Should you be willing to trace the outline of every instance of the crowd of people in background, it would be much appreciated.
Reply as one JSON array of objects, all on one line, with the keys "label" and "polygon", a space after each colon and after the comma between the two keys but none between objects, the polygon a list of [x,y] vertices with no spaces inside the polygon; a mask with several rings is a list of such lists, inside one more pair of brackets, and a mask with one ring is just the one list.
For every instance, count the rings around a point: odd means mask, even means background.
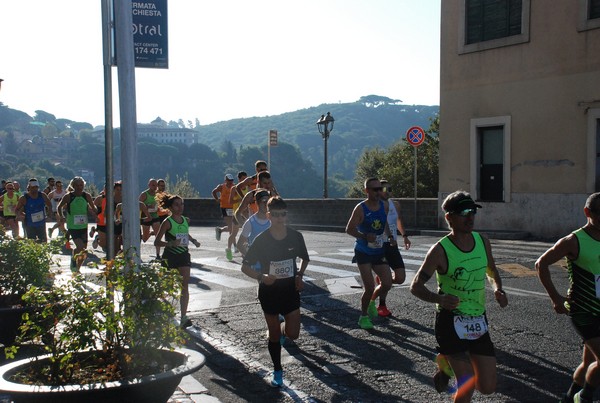
[{"label": "crowd of people in background", "polygon": [[[433,382],[437,392],[452,391],[456,402],[471,401],[474,390],[490,395],[496,388],[496,357],[486,313],[486,278],[492,286],[494,298],[501,308],[509,304],[492,253],[490,240],[473,230],[475,216],[480,207],[465,190],[448,194],[441,206],[450,232],[431,247],[410,285],[410,292],[421,300],[436,304],[434,331],[438,352]],[[310,260],[302,234],[287,226],[287,204],[278,194],[265,161],[256,161],[254,175],[241,171],[235,176],[225,172],[224,181],[211,190],[223,218],[223,225],[215,227],[215,239],[220,242],[222,233],[228,234],[224,257],[231,262],[238,252],[242,258],[241,272],[258,282],[258,300],[263,311],[267,328],[267,349],[273,363],[271,387],[284,386],[281,349],[286,340],[296,340],[300,333],[300,293],[303,288],[303,276]],[[116,250],[122,246],[122,181],[114,182],[114,217],[107,217],[106,187],[95,199],[85,189],[85,179],[75,176],[65,188],[63,181],[48,177],[44,189],[36,178],[29,179],[23,192],[17,181],[3,180],[0,189],[0,225],[15,238],[23,237],[46,243],[58,230],[58,237],[71,252],[71,270],[77,274],[86,260],[88,239],[93,238],[92,247],[106,249],[108,228],[112,224]],[[583,209],[588,224],[561,239],[537,260],[536,269],[557,313],[568,314],[584,343],[582,362],[573,374],[573,381],[562,402],[590,402],[599,383],[598,358],[600,354],[600,306],[598,246],[600,241],[600,192],[589,197]],[[386,297],[393,284],[402,284],[406,278],[405,267],[398,244],[409,250],[411,243],[401,218],[400,204],[392,199],[392,188],[388,181],[372,177],[364,181],[365,199],[354,207],[346,227],[346,233],[355,238],[354,259],[363,284],[358,327],[368,331],[375,327],[375,319],[393,315],[386,303]],[[190,219],[184,215],[184,199],[178,195],[167,193],[165,180],[151,178],[139,196],[140,232],[143,243],[154,236],[155,258],[182,274],[181,323],[183,328],[193,325],[187,314],[191,265],[190,243],[200,248],[200,242],[190,235]],[[563,258],[567,260],[571,286],[567,298],[555,289],[548,266]],[[436,291],[429,290],[426,284],[435,275]],[[455,378],[455,389],[449,389],[449,381]],[[89,231],[90,219],[96,223]]]}]

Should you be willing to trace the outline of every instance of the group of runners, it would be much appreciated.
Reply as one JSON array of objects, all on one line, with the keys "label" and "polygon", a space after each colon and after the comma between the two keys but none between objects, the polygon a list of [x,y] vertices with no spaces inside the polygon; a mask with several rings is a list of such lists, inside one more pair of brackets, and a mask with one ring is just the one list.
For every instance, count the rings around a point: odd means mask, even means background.
[{"label": "group of runners", "polygon": [[[420,300],[436,304],[434,329],[438,353],[436,358],[437,368],[433,377],[434,386],[438,392],[451,391],[455,402],[471,402],[475,390],[486,395],[495,393],[497,380],[495,347],[490,336],[488,318],[486,314],[486,280],[490,282],[495,300],[502,309],[508,305],[508,299],[493,257],[491,245],[487,237],[474,231],[475,217],[481,206],[474,201],[468,192],[460,190],[447,195],[441,206],[450,232],[431,247],[410,285],[410,292]],[[556,313],[569,315],[574,328],[583,340],[582,360],[573,373],[573,381],[560,402],[592,402],[595,391],[600,384],[600,285],[600,192],[588,196],[583,209],[587,224],[560,239],[534,263],[541,282],[548,294]],[[363,183],[367,198],[355,207],[346,227],[346,233],[356,238],[354,260],[358,265],[363,284],[359,327],[369,330],[373,328],[372,318],[391,314],[383,302],[392,283],[402,283],[405,278],[403,261],[396,256],[397,244],[396,231],[403,239],[406,250],[411,244],[397,214],[398,206],[389,200],[389,186],[386,181],[370,178]],[[566,297],[556,289],[551,279],[550,266],[562,259],[566,259],[570,285]],[[432,292],[425,284],[435,275],[437,288]],[[374,302],[378,295],[381,301],[378,308]],[[453,388],[448,386],[453,378]]]},{"label": "group of runners", "polygon": [[[486,279],[492,285],[494,298],[500,307],[506,307],[508,302],[488,238],[474,230],[475,217],[480,207],[467,192],[460,190],[447,195],[441,206],[450,232],[431,247],[410,285],[410,292],[420,300],[436,304],[434,329],[438,352],[433,383],[438,392],[453,390],[455,402],[470,402],[475,390],[490,395],[496,388],[496,358],[486,313]],[[255,175],[238,174],[238,184],[229,173],[213,191],[213,197],[218,200],[226,226],[214,229],[218,240],[222,232],[229,232],[226,256],[231,261],[234,249],[242,255],[242,273],[258,281],[258,296],[267,326],[267,346],[274,368],[270,382],[273,387],[284,386],[280,350],[287,339],[297,339],[300,331],[300,293],[303,288],[303,276],[310,260],[302,234],[287,225],[287,204],[277,193],[264,161],[257,161]],[[536,261],[536,269],[557,313],[568,314],[584,345],[581,364],[574,370],[573,381],[561,402],[592,402],[595,389],[600,383],[600,286],[600,193],[594,193],[587,198],[583,211],[588,221],[583,227],[562,238]],[[373,318],[392,315],[386,304],[386,297],[393,283],[402,284],[406,279],[404,262],[398,248],[399,239],[407,250],[412,246],[403,224],[398,203],[391,199],[392,188],[387,181],[372,177],[363,182],[366,199],[355,205],[346,227],[346,233],[355,238],[354,258],[363,283],[358,326],[366,330],[374,329]],[[17,238],[19,229],[13,225],[22,217],[25,236],[46,242],[45,218],[51,210],[57,215],[57,223],[47,231],[50,237],[55,229],[67,234],[74,243],[72,270],[77,271],[84,259],[87,242],[88,214],[97,218],[98,235],[106,233],[107,217],[101,217],[107,206],[103,193],[94,200],[84,189],[86,181],[76,176],[64,191],[60,181],[51,180],[42,192],[36,178],[29,179],[26,193],[18,195],[13,182],[6,182],[0,200],[3,210],[3,223]],[[139,198],[143,242],[155,235],[156,254],[169,266],[179,270],[184,281],[181,299],[181,326],[191,326],[187,313],[191,260],[188,248],[189,242],[199,247],[201,243],[189,235],[189,219],[183,215],[184,203],[180,196],[168,194],[160,180],[151,179]],[[565,297],[554,287],[549,267],[564,257],[567,261],[570,283],[569,293]],[[115,182],[115,236],[118,236],[121,182]],[[425,285],[435,274],[437,289],[433,292]],[[454,378],[455,389],[449,389],[450,380]],[[105,236],[97,244],[105,245]]]}]

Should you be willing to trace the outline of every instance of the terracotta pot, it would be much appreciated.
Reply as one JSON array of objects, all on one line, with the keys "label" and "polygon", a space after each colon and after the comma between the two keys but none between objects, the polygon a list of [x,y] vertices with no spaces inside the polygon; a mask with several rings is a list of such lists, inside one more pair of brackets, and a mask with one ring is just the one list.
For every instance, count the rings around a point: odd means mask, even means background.
[{"label": "terracotta pot", "polygon": [[[14,383],[7,380],[14,372],[30,363],[32,359],[24,359],[0,366],[0,395],[7,395],[16,403],[34,402],[38,403],[57,402],[65,403],[136,402],[159,403],[167,402],[174,392],[183,377],[196,371],[204,365],[205,357],[197,351],[181,348],[173,351],[163,350],[165,357],[173,357],[182,363],[169,371],[132,380],[83,385],[45,386],[37,386]],[[81,354],[92,354],[95,352],[82,352]],[[47,355],[38,359],[46,359]]]}]

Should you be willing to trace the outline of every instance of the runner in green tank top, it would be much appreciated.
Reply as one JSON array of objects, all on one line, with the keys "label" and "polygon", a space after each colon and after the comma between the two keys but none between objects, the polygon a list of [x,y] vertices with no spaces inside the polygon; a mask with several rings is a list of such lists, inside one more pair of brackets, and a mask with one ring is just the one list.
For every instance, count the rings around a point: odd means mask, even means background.
[{"label": "runner in green tank top", "polygon": [[[476,388],[482,394],[493,394],[496,388],[496,362],[495,351],[488,329],[488,322],[485,312],[485,279],[488,278],[494,290],[494,296],[501,308],[509,304],[506,295],[502,289],[502,282],[494,261],[489,240],[473,230],[475,214],[481,206],[475,203],[466,191],[457,191],[450,194],[441,205],[451,233],[435,244],[428,252],[411,285],[410,291],[421,300],[437,304],[435,331],[439,354],[436,359],[439,368],[434,376],[434,384],[438,393],[447,390],[451,376],[456,376],[457,388],[454,398],[454,402],[470,402]],[[436,273],[439,289],[438,293],[431,292],[424,284]]]},{"label": "runner in green tank top", "polygon": [[[148,188],[141,193],[139,197],[139,201],[145,204],[152,220],[143,220],[140,222],[142,229],[142,235],[141,239],[144,243],[153,235],[157,234],[162,220],[158,213],[157,195],[158,185],[158,180],[151,178],[148,183]],[[156,246],[156,257],[160,259],[160,246]]]},{"label": "runner in green tank top", "polygon": [[84,191],[85,183],[83,177],[76,177],[71,180],[70,185],[74,190],[63,197],[57,207],[57,213],[61,219],[65,219],[64,214],[64,210],[68,211],[66,221],[69,234],[75,245],[75,249],[72,250],[71,269],[73,272],[77,272],[87,257],[86,251],[88,239],[88,213],[96,219],[96,210],[91,195]]},{"label": "runner in green tank top", "polygon": [[[191,326],[192,322],[186,316],[189,300],[189,292],[188,287],[190,278],[191,262],[191,257],[188,250],[188,243],[193,243],[196,247],[200,247],[200,243],[189,234],[189,219],[183,216],[184,203],[182,197],[175,195],[171,195],[165,192],[159,195],[158,200],[162,208],[167,209],[171,212],[170,216],[162,222],[156,236],[154,244],[157,248],[161,247],[165,247],[164,253],[162,258],[169,268],[177,268],[182,277],[182,290],[180,298],[181,314],[180,327],[185,328]],[[166,241],[161,240],[165,236]]]},{"label": "runner in green tank top", "polygon": [[[582,362],[574,371],[572,384],[561,402],[592,402],[595,389],[600,385],[600,363],[596,357],[600,357],[600,285],[600,217],[600,193],[593,193],[587,199],[583,210],[588,222],[581,228],[562,238],[551,248],[546,251],[536,262],[536,267],[540,280],[551,299],[554,310],[559,314],[568,314],[575,329],[582,338],[584,343]],[[562,259],[566,257],[570,283],[567,297],[560,294],[556,289],[551,278],[549,266]]]}]

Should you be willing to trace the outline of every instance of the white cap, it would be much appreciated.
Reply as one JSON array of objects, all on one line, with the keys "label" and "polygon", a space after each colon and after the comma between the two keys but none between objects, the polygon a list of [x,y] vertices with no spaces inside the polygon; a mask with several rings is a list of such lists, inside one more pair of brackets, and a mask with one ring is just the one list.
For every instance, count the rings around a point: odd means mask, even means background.
[{"label": "white cap", "polygon": [[39,182],[37,180],[33,180],[28,182],[28,186],[33,186],[31,187],[35,186],[39,187]]},{"label": "white cap", "polygon": [[225,177],[225,179],[230,180],[234,180],[234,178],[232,174],[226,174]]}]

